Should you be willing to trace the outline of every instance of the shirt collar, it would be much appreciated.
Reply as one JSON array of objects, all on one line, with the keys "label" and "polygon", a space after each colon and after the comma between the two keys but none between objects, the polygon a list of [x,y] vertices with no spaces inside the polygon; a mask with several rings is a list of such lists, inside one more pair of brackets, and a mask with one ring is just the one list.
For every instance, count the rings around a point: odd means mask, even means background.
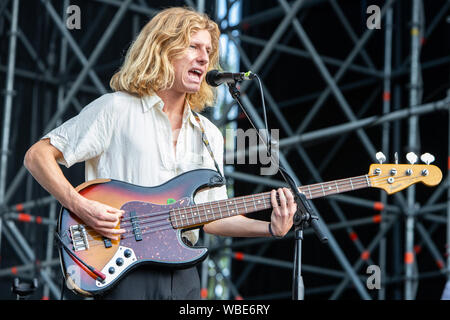
[{"label": "shirt collar", "polygon": [[160,97],[158,95],[154,94],[152,95],[147,95],[143,97],[142,98],[142,109],[144,113],[148,111],[154,107],[154,106],[158,106],[161,111],[162,109],[164,104]]},{"label": "shirt collar", "polygon": [[[156,94],[152,94],[154,95],[148,95],[143,97],[142,100],[142,109],[144,113],[150,110],[154,107],[156,106],[162,111],[164,104],[163,100]],[[186,102],[183,113],[183,122],[184,124],[188,118],[192,124],[197,127],[200,128],[198,123],[194,116],[194,115],[189,104],[190,103],[186,101]]]},{"label": "shirt collar", "polygon": [[197,127],[200,128],[199,124],[195,118],[195,117],[191,109],[189,102],[186,101],[186,103],[183,116],[183,122],[189,119],[192,124]]}]

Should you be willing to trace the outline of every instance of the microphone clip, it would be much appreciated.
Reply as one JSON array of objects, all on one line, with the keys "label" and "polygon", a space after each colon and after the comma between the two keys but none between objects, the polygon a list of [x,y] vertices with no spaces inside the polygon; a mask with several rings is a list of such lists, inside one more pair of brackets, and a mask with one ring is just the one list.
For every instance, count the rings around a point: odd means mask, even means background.
[{"label": "microphone clip", "polygon": [[[299,189],[294,180],[289,174],[285,168],[279,165],[279,169],[286,181],[289,185],[292,192],[297,205],[297,211],[294,215],[293,222],[295,230],[299,230],[303,231],[307,227],[311,226],[319,240],[324,244],[328,242],[328,239],[325,232],[319,222],[319,218],[314,208],[304,194],[299,191]],[[301,233],[296,236],[302,237]]]},{"label": "microphone clip", "polygon": [[237,81],[233,81],[235,82],[228,82],[227,85],[230,93],[233,98],[236,99],[240,98],[240,94],[241,94],[239,90],[236,85],[237,83]]}]

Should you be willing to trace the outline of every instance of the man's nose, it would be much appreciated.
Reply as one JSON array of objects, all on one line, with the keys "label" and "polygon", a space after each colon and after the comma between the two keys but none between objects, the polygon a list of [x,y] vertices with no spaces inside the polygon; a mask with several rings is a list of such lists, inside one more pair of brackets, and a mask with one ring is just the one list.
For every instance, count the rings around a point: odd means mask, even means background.
[{"label": "man's nose", "polygon": [[201,64],[205,64],[209,63],[209,55],[207,51],[205,50],[201,50],[200,49],[199,54],[197,58],[198,62],[203,63]]}]

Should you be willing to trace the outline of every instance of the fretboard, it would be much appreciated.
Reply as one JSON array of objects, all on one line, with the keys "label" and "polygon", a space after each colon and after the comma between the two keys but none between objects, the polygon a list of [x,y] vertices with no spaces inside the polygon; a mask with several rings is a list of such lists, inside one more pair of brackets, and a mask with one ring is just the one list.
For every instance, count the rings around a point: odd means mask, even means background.
[{"label": "fretboard", "polygon": [[[185,228],[206,223],[220,219],[237,215],[260,211],[272,208],[271,197],[270,191],[257,194],[244,196],[221,200],[174,209],[170,213],[170,218],[174,228]],[[370,181],[367,175],[355,177],[303,186],[299,187],[299,191],[303,193],[307,199],[312,199],[359,189],[370,187]]]}]

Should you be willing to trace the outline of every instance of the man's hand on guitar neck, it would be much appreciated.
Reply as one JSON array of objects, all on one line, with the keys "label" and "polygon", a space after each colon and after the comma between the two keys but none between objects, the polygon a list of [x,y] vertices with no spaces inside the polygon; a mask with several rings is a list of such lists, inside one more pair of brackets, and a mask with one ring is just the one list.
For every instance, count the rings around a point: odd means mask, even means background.
[{"label": "man's hand on guitar neck", "polygon": [[[293,224],[293,217],[297,209],[297,205],[291,192],[288,188],[279,188],[279,189],[271,191],[271,201],[273,209],[271,217],[271,230],[274,236],[278,237],[282,237],[289,231]],[[277,192],[279,197],[279,201],[276,200]]]}]

